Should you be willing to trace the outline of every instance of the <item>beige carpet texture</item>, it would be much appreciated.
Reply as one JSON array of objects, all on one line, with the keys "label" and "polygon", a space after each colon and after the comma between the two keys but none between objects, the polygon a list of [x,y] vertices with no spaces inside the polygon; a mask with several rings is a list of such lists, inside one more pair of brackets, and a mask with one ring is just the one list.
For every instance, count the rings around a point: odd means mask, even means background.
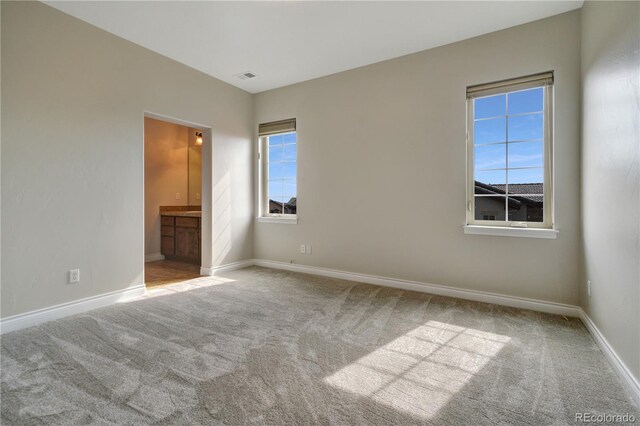
[{"label": "beige carpet texture", "polygon": [[143,299],[119,304],[7,334],[1,339],[1,421],[3,425],[100,424],[216,425],[261,424],[274,425],[553,425],[576,424],[576,413],[630,414],[640,419],[638,408],[579,319],[308,275],[253,267],[214,277],[205,277],[149,291]]}]

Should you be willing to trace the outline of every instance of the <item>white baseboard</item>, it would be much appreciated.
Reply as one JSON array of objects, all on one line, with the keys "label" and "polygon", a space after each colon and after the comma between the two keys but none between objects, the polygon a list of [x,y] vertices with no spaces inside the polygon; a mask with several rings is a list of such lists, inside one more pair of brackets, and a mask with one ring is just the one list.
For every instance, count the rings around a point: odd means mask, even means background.
[{"label": "white baseboard", "polygon": [[615,371],[629,390],[633,398],[638,405],[640,405],[640,382],[634,376],[617,354],[616,352],[587,314],[580,308],[580,317],[585,326],[592,336],[595,341],[598,345],[603,353],[610,363]]},{"label": "white baseboard", "polygon": [[151,262],[155,261],[164,260],[165,258],[165,256],[159,252],[157,253],[153,253],[145,255],[145,263],[147,262]]},{"label": "white baseboard", "polygon": [[80,313],[119,302],[123,302],[140,296],[145,293],[145,287],[143,283],[132,287],[82,299],[53,306],[5,318],[0,319],[0,334],[2,334],[32,326],[49,321]]},{"label": "white baseboard", "polygon": [[405,280],[370,275],[288,263],[259,259],[254,259],[253,265],[304,273],[371,284],[457,298],[506,306],[574,317],[580,317],[580,308],[576,306],[538,300],[465,289]]},{"label": "white baseboard", "polygon": [[213,276],[221,273],[253,266],[255,264],[253,259],[248,260],[240,261],[218,266],[210,267],[201,267],[200,272],[201,275]]}]

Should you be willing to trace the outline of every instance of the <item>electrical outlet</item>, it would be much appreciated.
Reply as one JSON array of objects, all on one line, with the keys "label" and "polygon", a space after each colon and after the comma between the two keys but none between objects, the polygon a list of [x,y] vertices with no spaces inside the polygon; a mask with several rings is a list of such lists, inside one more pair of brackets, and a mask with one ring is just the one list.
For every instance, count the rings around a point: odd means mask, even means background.
[{"label": "electrical outlet", "polygon": [[80,280],[80,270],[78,269],[73,269],[69,271],[69,283],[78,283]]},{"label": "electrical outlet", "polygon": [[307,245],[306,248],[306,252],[307,254],[311,254],[312,252],[312,247],[311,245]]},{"label": "electrical outlet", "polygon": [[591,281],[589,280],[587,280],[587,292],[589,297],[591,297]]},{"label": "electrical outlet", "polygon": [[305,254],[306,252],[306,248],[304,244],[300,246],[300,253]]},{"label": "electrical outlet", "polygon": [[201,193],[196,193],[196,199],[199,200],[200,200],[201,195],[199,194]]},{"label": "electrical outlet", "polygon": [[180,193],[176,193],[175,198],[177,200],[181,199],[180,198]]}]

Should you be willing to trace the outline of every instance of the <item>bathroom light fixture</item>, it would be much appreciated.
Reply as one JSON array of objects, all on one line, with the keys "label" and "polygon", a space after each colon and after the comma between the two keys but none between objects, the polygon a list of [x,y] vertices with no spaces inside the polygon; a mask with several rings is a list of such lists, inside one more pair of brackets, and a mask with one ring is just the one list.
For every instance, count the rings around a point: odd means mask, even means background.
[{"label": "bathroom light fixture", "polygon": [[202,145],[203,141],[202,134],[202,132],[197,132],[195,133],[196,137],[195,144],[198,145]]}]

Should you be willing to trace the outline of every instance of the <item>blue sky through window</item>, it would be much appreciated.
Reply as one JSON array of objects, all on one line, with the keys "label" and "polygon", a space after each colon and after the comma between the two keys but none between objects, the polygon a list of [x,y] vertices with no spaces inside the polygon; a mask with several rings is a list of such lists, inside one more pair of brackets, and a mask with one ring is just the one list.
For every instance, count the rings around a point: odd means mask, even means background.
[{"label": "blue sky through window", "polygon": [[297,155],[297,144],[296,133],[286,133],[288,134],[273,135],[268,137],[268,198],[276,202],[287,203],[293,198],[297,197],[296,163]]},{"label": "blue sky through window", "polygon": [[543,183],[543,119],[544,89],[540,87],[474,99],[474,180],[488,184],[502,184]]}]

